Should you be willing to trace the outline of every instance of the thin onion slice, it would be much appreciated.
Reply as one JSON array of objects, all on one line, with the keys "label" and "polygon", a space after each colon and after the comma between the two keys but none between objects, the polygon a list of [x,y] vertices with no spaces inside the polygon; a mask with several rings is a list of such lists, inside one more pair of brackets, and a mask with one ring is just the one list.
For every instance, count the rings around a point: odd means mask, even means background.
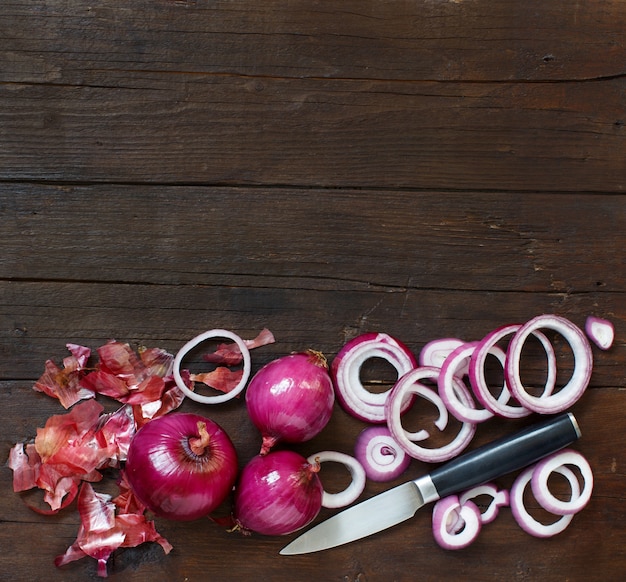
[{"label": "thin onion slice", "polygon": [[[594,482],[592,470],[586,458],[580,453],[571,449],[565,449],[544,459],[537,464],[532,476],[531,483],[533,494],[543,508],[557,515],[564,515],[577,513],[587,504],[591,497]],[[564,501],[557,498],[551,493],[548,484],[549,475],[562,466],[574,466],[579,470],[583,480],[583,489],[576,495],[572,494],[568,501]]]},{"label": "thin onion slice", "polygon": [[481,522],[484,524],[492,522],[497,517],[500,507],[509,505],[510,499],[509,492],[504,489],[500,489],[493,483],[488,483],[471,488],[458,496],[461,505],[465,505],[468,501],[484,495],[491,497],[492,500],[487,507],[481,514]]},{"label": "thin onion slice", "polygon": [[435,504],[432,515],[433,535],[438,544],[445,549],[453,550],[467,547],[476,539],[481,529],[481,512],[474,502],[470,501],[461,504],[458,496],[451,495],[441,499]]},{"label": "thin onion slice", "polygon": [[[249,351],[245,342],[237,335],[227,330],[221,329],[212,329],[196,336],[189,341],[179,350],[174,359],[173,366],[173,375],[177,386],[186,396],[195,401],[205,404],[218,404],[231,400],[241,393],[245,387],[249,378],[251,371],[251,360]],[[223,394],[207,396],[199,394],[191,390],[186,384],[181,375],[180,367],[184,357],[194,348],[203,342],[212,338],[226,338],[231,340],[236,343],[240,350],[243,358],[243,373],[241,378],[234,388],[228,392]]]},{"label": "thin onion slice", "polygon": [[[509,324],[498,328],[489,333],[479,342],[472,354],[469,365],[469,380],[477,399],[489,410],[499,416],[506,418],[521,418],[529,415],[532,411],[519,404],[511,395],[505,375],[502,389],[497,399],[490,391],[485,378],[485,364],[487,356],[491,355],[496,357],[504,369],[507,355],[496,344],[506,337],[520,330],[521,324]],[[556,382],[556,358],[553,347],[547,337],[538,330],[532,334],[539,340],[546,352],[547,360],[547,376],[543,393],[545,397],[553,392]]]},{"label": "thin onion slice", "polygon": [[396,441],[386,425],[374,425],[364,429],[357,438],[355,445],[355,457],[362,465],[368,478],[377,482],[385,482],[393,480],[402,474],[409,466],[411,458]]},{"label": "thin onion slice", "polygon": [[614,327],[611,321],[601,318],[593,316],[589,316],[586,320],[585,325],[585,331],[588,337],[602,350],[607,350],[612,346],[614,339]]},{"label": "thin onion slice", "polygon": [[[591,376],[592,366],[592,354],[590,345],[584,334],[574,323],[559,315],[545,314],[536,317],[523,324],[514,335],[508,347],[505,368],[505,374],[506,380],[513,395],[524,407],[541,414],[554,414],[567,409],[579,399],[587,388]],[[574,369],[570,379],[564,387],[556,393],[534,396],[528,393],[520,378],[521,355],[524,344],[529,336],[539,329],[550,329],[561,334],[571,347],[574,359]]]},{"label": "thin onion slice", "polygon": [[[565,530],[573,518],[573,514],[562,515],[559,519],[552,523],[548,524],[544,524],[535,519],[528,511],[524,504],[524,492],[529,482],[531,481],[535,466],[530,466],[523,471],[515,480],[510,492],[510,504],[512,513],[516,521],[521,528],[528,533],[536,537],[544,538],[551,537]],[[562,475],[569,481],[572,492],[572,497],[577,497],[580,493],[580,488],[578,480],[573,472],[568,468],[564,466],[560,466],[554,470]]]},{"label": "thin onion slice", "polygon": [[478,344],[477,342],[468,342],[458,347],[451,352],[445,360],[442,366],[438,381],[439,392],[448,410],[459,420],[464,422],[481,423],[493,417],[494,413],[486,408],[478,409],[473,402],[470,407],[462,401],[457,388],[459,382],[454,382],[455,379],[462,382],[459,370],[466,365]]},{"label": "thin onion slice", "polygon": [[[428,342],[421,350],[418,357],[418,362],[419,366],[429,366],[441,368],[445,360],[451,352],[465,343],[463,340],[456,338],[440,338]],[[459,375],[463,375],[468,373],[468,361],[465,366],[459,369]]]},{"label": "thin onion slice", "polygon": [[[419,383],[420,380],[428,379],[437,382],[441,369],[425,366],[416,368],[401,377],[390,392],[385,407],[388,428],[398,443],[411,457],[427,462],[439,462],[451,459],[467,447],[475,434],[476,428],[475,423],[463,422],[459,431],[452,441],[438,448],[428,448],[417,445],[414,441],[423,439],[422,430],[418,433],[409,433],[403,428],[401,417],[403,410],[402,406],[408,397],[415,395],[422,396],[434,402],[441,397],[433,390]],[[455,378],[457,392],[465,405],[471,406],[472,400],[467,389],[462,382]],[[447,425],[447,414],[445,415],[445,423],[439,423],[436,427],[443,431]],[[422,438],[415,438],[416,434]]]},{"label": "thin onion slice", "polygon": [[350,473],[352,479],[350,484],[343,491],[336,493],[330,493],[324,490],[322,497],[322,506],[326,508],[339,508],[344,507],[354,502],[361,495],[364,490],[366,482],[366,473],[361,463],[355,458],[347,454],[335,451],[322,451],[308,457],[307,461],[312,465],[316,464],[318,465],[324,462],[336,462],[344,465]]},{"label": "thin onion slice", "polygon": [[[391,364],[396,369],[399,378],[416,366],[417,362],[414,356],[406,346],[394,338],[384,333],[366,333],[355,338],[344,345],[331,364],[331,371],[338,401],[348,413],[365,422],[383,424],[385,420],[384,405],[390,390],[379,393],[373,393],[365,389],[360,379],[360,371],[365,361],[374,358],[380,358]],[[409,400],[402,405],[405,410],[411,405]]]}]

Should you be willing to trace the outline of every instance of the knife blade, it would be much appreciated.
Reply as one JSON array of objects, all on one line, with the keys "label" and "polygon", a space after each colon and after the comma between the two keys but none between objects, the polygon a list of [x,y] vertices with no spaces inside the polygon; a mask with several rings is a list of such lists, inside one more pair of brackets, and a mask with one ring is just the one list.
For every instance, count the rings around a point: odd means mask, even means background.
[{"label": "knife blade", "polygon": [[525,467],[569,445],[582,435],[574,414],[568,412],[547,419],[526,428],[517,433],[503,437],[467,453],[437,468],[428,474],[393,488],[342,511],[299,536],[280,551],[280,555],[294,555],[315,552],[345,544],[371,535],[410,519],[423,506],[448,495],[462,491]]}]

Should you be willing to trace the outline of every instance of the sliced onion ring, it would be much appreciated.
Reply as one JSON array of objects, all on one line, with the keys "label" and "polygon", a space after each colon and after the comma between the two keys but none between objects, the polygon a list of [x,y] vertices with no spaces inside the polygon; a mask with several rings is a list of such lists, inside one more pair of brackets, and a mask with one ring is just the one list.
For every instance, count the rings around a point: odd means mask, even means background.
[{"label": "sliced onion ring", "polygon": [[470,500],[483,495],[487,495],[493,499],[481,515],[481,522],[484,524],[492,522],[497,517],[500,507],[509,505],[510,498],[508,490],[500,489],[493,483],[488,483],[471,488],[459,495],[459,500],[462,506]]},{"label": "sliced onion ring", "polygon": [[[528,533],[536,537],[545,538],[553,536],[565,530],[573,518],[573,514],[562,515],[558,520],[550,524],[544,524],[538,521],[532,516],[528,512],[524,504],[524,492],[528,483],[531,481],[535,466],[532,466],[527,468],[518,476],[514,482],[510,492],[510,504],[512,513],[516,521],[521,528]],[[580,488],[578,480],[574,472],[564,466],[553,469],[564,476],[570,484],[573,499],[580,494]]]},{"label": "sliced onion ring", "polygon": [[[463,340],[456,338],[441,338],[430,341],[426,344],[419,353],[418,360],[419,366],[429,366],[441,368],[448,355],[454,350],[465,343]],[[468,372],[467,365],[459,370],[459,375],[464,375]]]},{"label": "sliced onion ring", "polygon": [[602,350],[607,350],[612,346],[614,339],[614,327],[611,321],[601,318],[593,316],[589,316],[586,320],[585,325],[585,331],[588,337]]},{"label": "sliced onion ring", "polygon": [[[593,487],[593,473],[587,459],[580,453],[571,449],[565,449],[544,459],[537,464],[532,476],[531,483],[533,494],[543,508],[557,515],[564,515],[576,513],[582,509],[590,500]],[[575,496],[573,490],[569,501],[564,501],[557,498],[551,493],[548,484],[548,480],[551,473],[561,466],[575,466],[579,470],[583,480],[583,489]]]},{"label": "sliced onion ring", "polygon": [[[521,418],[529,415],[532,411],[516,402],[509,403],[512,398],[505,375],[503,386],[499,396],[495,398],[489,389],[485,377],[485,366],[486,358],[490,354],[496,357],[504,369],[506,360],[505,353],[496,344],[508,335],[512,335],[520,329],[521,324],[510,324],[498,328],[489,333],[479,342],[472,354],[469,365],[469,377],[472,388],[478,400],[489,410],[499,416],[506,418]],[[545,397],[553,392],[556,382],[556,358],[553,346],[545,335],[536,330],[533,335],[537,337],[546,352],[547,358],[547,376],[543,393]]]},{"label": "sliced onion ring", "polygon": [[[554,414],[567,409],[581,397],[588,385],[591,376],[592,366],[592,353],[590,345],[584,334],[575,324],[563,317],[557,315],[545,314],[536,317],[523,324],[514,335],[508,347],[505,368],[505,377],[511,391],[515,398],[525,407],[535,412],[543,414]],[[521,355],[524,344],[528,337],[538,329],[551,329],[561,334],[571,347],[574,358],[574,369],[571,377],[566,385],[556,393],[533,396],[528,393],[522,383],[520,375]]]},{"label": "sliced onion ring", "polygon": [[365,470],[359,461],[353,457],[344,453],[333,451],[324,451],[308,456],[307,461],[311,464],[320,464],[324,462],[336,462],[344,465],[350,473],[352,480],[350,484],[343,491],[336,493],[330,493],[324,490],[322,498],[322,506],[326,508],[339,508],[344,507],[354,502],[361,494],[365,488],[366,480]]},{"label": "sliced onion ring", "polygon": [[[424,397],[434,402],[441,397],[437,393],[426,386],[419,384],[420,380],[428,379],[436,382],[441,370],[437,368],[424,366],[416,368],[401,377],[390,392],[385,407],[388,428],[398,443],[411,457],[427,462],[439,462],[451,459],[465,449],[475,434],[476,424],[468,422],[463,422],[458,434],[450,443],[438,448],[428,448],[417,445],[415,440],[423,440],[422,431],[415,433],[409,433],[403,428],[401,420],[402,410],[402,405],[408,396],[417,395]],[[457,384],[457,390],[466,405],[471,406],[472,400],[464,384],[455,378],[454,380]],[[443,431],[447,425],[447,413],[446,422],[437,424],[437,428]],[[414,435],[422,435],[419,439]]]},{"label": "sliced onion ring", "polygon": [[[405,345],[385,333],[366,333],[355,338],[344,345],[331,364],[331,372],[334,382],[337,399],[346,411],[357,418],[367,422],[381,424],[385,422],[384,405],[390,390],[380,393],[372,393],[364,388],[360,379],[360,371],[365,361],[374,358],[380,358],[390,363],[396,370],[399,377],[411,370],[417,365],[415,357]],[[410,400],[402,404],[405,411],[410,405]]]},{"label": "sliced onion ring", "polygon": [[393,480],[403,473],[409,466],[411,458],[396,441],[386,425],[373,425],[364,429],[357,438],[355,445],[355,457],[362,465],[368,478],[377,482],[385,482]]},{"label": "sliced onion ring", "polygon": [[434,537],[438,544],[445,549],[461,549],[470,545],[477,537],[481,529],[481,514],[477,506],[471,501],[461,504],[458,496],[451,495],[437,501],[433,509],[432,520]]},{"label": "sliced onion ring", "polygon": [[438,381],[439,393],[449,411],[459,420],[466,422],[481,423],[493,417],[494,413],[487,408],[477,409],[473,402],[470,407],[460,400],[458,389],[457,391],[458,382],[453,382],[456,379],[461,382],[461,375],[458,373],[462,366],[466,366],[477,345],[477,342],[468,342],[458,347],[451,352],[445,360],[442,366]]},{"label": "sliced onion ring", "polygon": [[[206,404],[219,404],[230,400],[234,398],[243,391],[249,378],[251,370],[251,360],[249,350],[245,342],[237,335],[227,330],[221,329],[212,329],[201,334],[191,339],[179,350],[174,359],[173,366],[173,373],[174,379],[178,387],[186,396],[195,401]],[[231,340],[236,343],[240,350],[243,358],[243,374],[241,379],[233,390],[223,394],[207,396],[198,394],[190,389],[185,383],[181,375],[180,368],[182,360],[190,351],[201,343],[212,338],[226,338]]]}]

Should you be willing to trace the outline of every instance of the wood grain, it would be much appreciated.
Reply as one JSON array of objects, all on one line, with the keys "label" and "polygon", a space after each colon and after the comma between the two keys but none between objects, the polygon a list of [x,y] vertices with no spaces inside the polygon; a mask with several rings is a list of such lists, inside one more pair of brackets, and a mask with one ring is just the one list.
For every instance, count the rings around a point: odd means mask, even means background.
[{"label": "wood grain", "polygon": [[[617,341],[608,352],[594,348],[594,369],[588,391],[573,408],[584,434],[575,447],[589,459],[596,477],[593,499],[564,533],[549,540],[532,539],[517,526],[508,507],[465,551],[444,551],[433,542],[429,511],[376,536],[321,554],[287,558],[277,552],[295,536],[242,538],[207,519],[185,524],[158,520],[158,529],[175,547],[167,556],[153,543],[115,553],[109,564],[110,579],[128,581],[327,580],[361,582],[457,579],[483,581],[620,581],[626,568],[624,516],[625,345],[626,151],[626,4],[618,0],[532,4],[507,1],[284,1],[128,0],[123,6],[67,0],[5,0],[0,6],[0,455],[5,460],[12,444],[32,439],[49,416],[64,412],[57,402],[31,389],[48,358],[61,362],[68,341],[96,348],[111,338],[175,352],[195,334],[217,326],[250,338],[267,326],[278,341],[253,352],[253,372],[278,356],[313,346],[332,359],[346,341],[365,331],[387,331],[417,352],[432,338],[454,336],[473,341],[500,325],[552,311],[582,326],[590,313],[614,322]],[[0,472],[0,580],[98,580],[94,560],[84,559],[57,570],[52,561],[75,540],[80,520],[74,506],[54,516],[40,516],[23,504],[30,496],[12,493],[12,473],[6,466]],[[260,437],[239,400],[210,410],[187,401],[182,409],[210,415],[226,429],[238,449],[240,466],[259,451]],[[293,447],[304,455],[332,448],[349,453],[363,425],[337,406],[328,427],[313,440]],[[531,420],[499,420],[480,425],[473,447],[515,430]],[[363,499],[431,469],[414,460],[406,474],[392,484],[367,483]],[[344,483],[345,475],[327,468],[321,475],[331,489]],[[504,488],[512,484],[512,474],[498,481]],[[113,474],[100,487],[114,489]],[[323,509],[317,522],[335,513]]]}]

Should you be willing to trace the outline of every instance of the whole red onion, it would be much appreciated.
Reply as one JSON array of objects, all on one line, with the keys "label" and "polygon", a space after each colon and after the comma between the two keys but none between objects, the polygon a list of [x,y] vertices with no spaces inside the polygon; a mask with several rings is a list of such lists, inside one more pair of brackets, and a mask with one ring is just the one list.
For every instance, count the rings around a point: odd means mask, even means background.
[{"label": "whole red onion", "polygon": [[334,401],[334,391],[325,357],[320,353],[311,350],[303,353],[295,353],[275,360],[267,364],[257,372],[250,382],[246,394],[246,402],[250,418],[262,434],[263,440],[261,454],[265,454],[279,441],[297,443],[309,440],[318,434],[326,425],[331,417]]},{"label": "whole red onion", "polygon": [[224,501],[235,483],[238,468],[236,451],[229,437],[218,424],[205,417],[188,413],[171,413],[148,422],[134,435],[129,448],[125,470],[128,480],[135,495],[156,515],[174,520],[193,520],[207,515]]},{"label": "whole red onion", "polygon": [[254,456],[242,471],[235,491],[234,516],[240,528],[244,531],[250,531],[265,535],[283,535],[291,533],[305,526],[315,518],[321,509],[323,488],[318,476],[319,464],[311,464],[303,457],[294,451],[282,450]]}]

